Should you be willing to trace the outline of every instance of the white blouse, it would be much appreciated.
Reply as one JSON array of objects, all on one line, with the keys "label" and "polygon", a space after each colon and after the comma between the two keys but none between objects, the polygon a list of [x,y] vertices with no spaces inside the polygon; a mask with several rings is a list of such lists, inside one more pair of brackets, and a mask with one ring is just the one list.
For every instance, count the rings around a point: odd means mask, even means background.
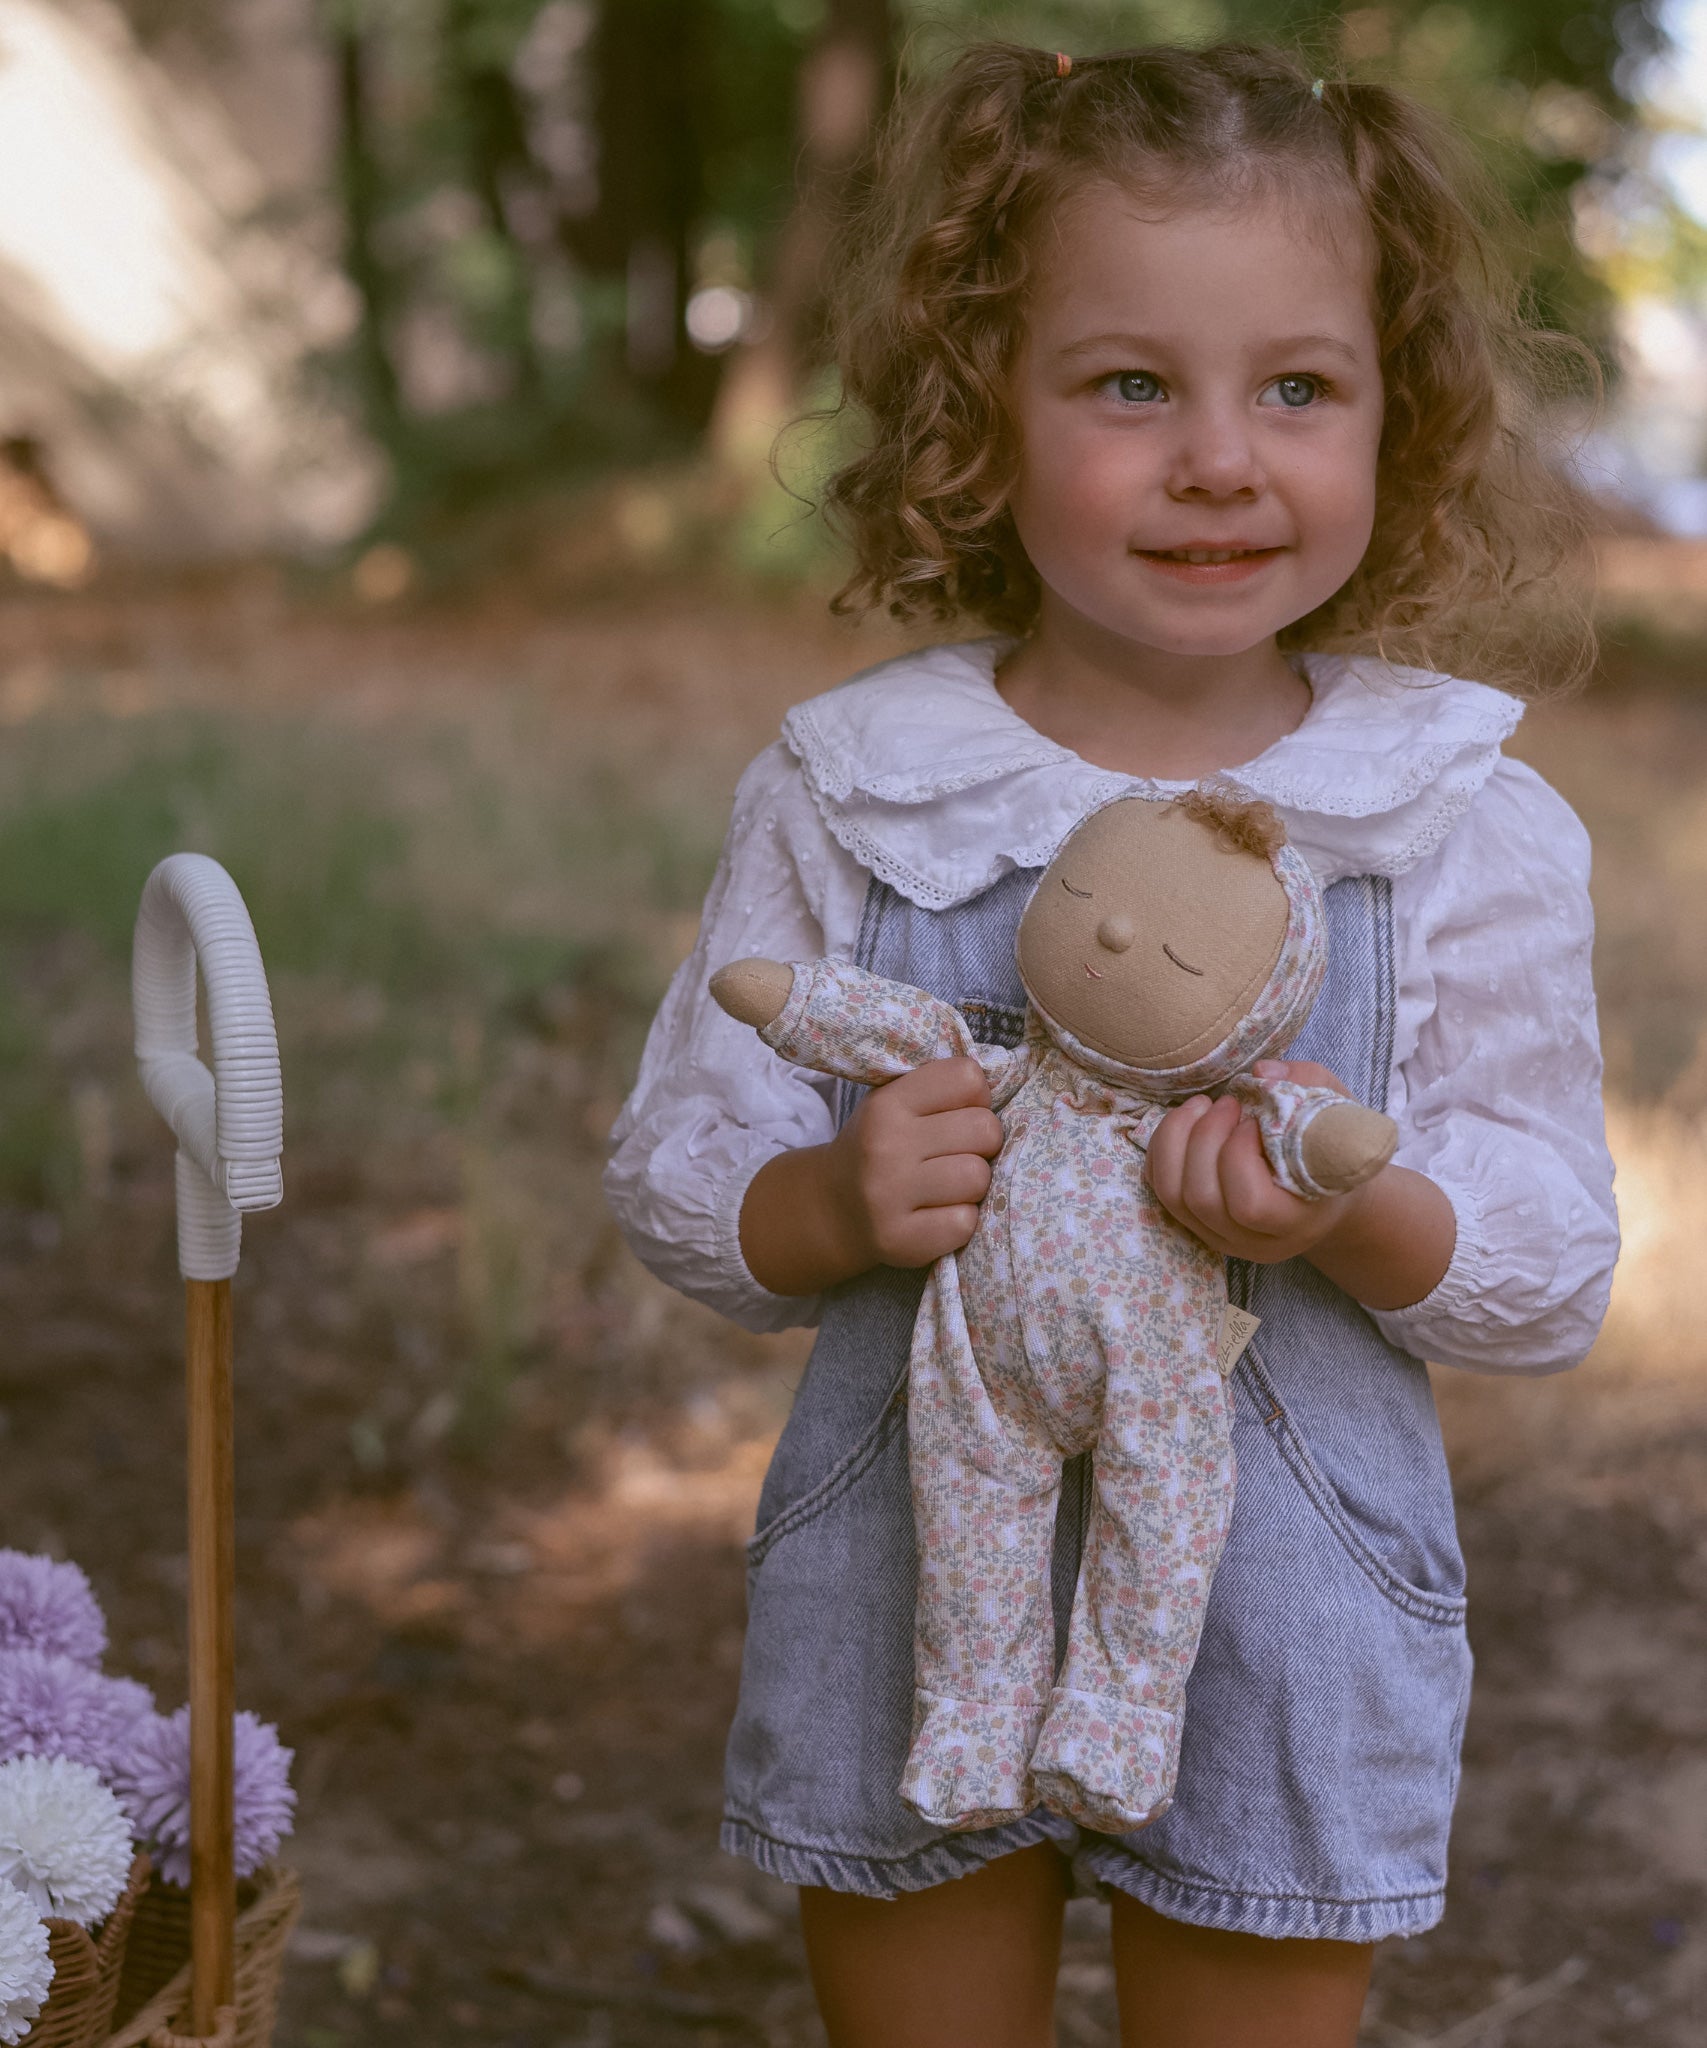
[{"label": "white blouse", "polygon": [[[1605,1311],[1619,1241],[1599,1092],[1601,1069],[1592,986],[1588,840],[1573,812],[1531,769],[1499,753],[1524,708],[1508,695],[1471,682],[1342,657],[1303,657],[1313,701],[1300,727],[1224,778],[1273,804],[1325,885],[1349,873],[1392,878],[1398,994],[1389,1110],[1401,1128],[1397,1162],[1429,1175],[1452,1201],[1458,1241],[1445,1277],[1421,1303],[1374,1317],[1389,1339],[1411,1353],[1479,1371],[1542,1372],[1570,1367],[1588,1351]],[[740,956],[852,958],[870,876],[934,910],[966,901],[1012,868],[1041,866],[1085,813],[1123,790],[1159,795],[1185,786],[1103,771],[1038,733],[1007,706],[993,682],[1006,642],[982,641],[905,655],[796,708],[743,778],[694,951],[677,972],[651,1030],[635,1088],[613,1131],[606,1194],[631,1247],[660,1278],[756,1331],[816,1321],[818,1300],[776,1297],[753,1279],[739,1250],[738,1217],[750,1179],[776,1153],[832,1136],[831,1082],[785,1063],[709,1000],[708,974]]]}]

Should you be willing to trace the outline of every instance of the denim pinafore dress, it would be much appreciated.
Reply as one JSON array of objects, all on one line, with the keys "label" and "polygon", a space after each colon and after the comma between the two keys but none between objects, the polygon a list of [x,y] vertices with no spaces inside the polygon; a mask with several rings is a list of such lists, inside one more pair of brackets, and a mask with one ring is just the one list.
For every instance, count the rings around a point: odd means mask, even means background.
[{"label": "denim pinafore dress", "polygon": [[[1463,1573],[1444,1452],[1425,1366],[1388,1344],[1363,1310],[1301,1259],[1270,1267],[1230,1266],[1229,1296],[1262,1320],[1234,1375],[1235,1510],[1187,1692],[1179,1784],[1166,1818],[1123,1839],[1091,1834],[1042,1809],[993,1829],[942,1834],[902,1803],[898,1789],[911,1735],[915,1552],[907,1453],[907,1355],[925,1273],[879,1269],[835,1290],[764,1484],[748,1560],[748,1622],[739,1704],[728,1747],[723,1845],[788,1881],[883,1897],[953,1879],[1018,1846],[1050,1839],[1072,1858],[1079,1881],[1114,1886],[1178,1920],[1264,1936],[1370,1941],[1419,1932],[1439,1920],[1470,1670]],[[855,960],[958,1006],[981,1041],[1017,1044],[1026,1007],[1014,960],[1016,924],[1040,872],[1021,870],[950,910],[923,910],[874,878],[867,892]],[[1326,1064],[1366,1103],[1385,1107],[1392,1054],[1394,987],[1390,884],[1351,876],[1327,890],[1329,967],[1322,995],[1290,1054]],[[1089,1499],[1088,1458],[1066,1470],[1051,1568],[1058,1660],[1063,1652]],[[856,1090],[841,1088],[838,1116],[851,1112]]]}]

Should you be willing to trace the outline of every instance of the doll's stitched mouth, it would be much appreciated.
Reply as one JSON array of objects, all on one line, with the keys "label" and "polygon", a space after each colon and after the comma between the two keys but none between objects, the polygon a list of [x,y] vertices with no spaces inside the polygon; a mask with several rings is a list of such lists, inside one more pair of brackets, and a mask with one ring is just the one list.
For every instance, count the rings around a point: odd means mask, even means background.
[{"label": "doll's stitched mouth", "polygon": [[1206,972],[1202,968],[1194,966],[1180,958],[1167,943],[1163,942],[1162,950],[1173,963],[1187,973],[1197,976],[1201,976]]}]

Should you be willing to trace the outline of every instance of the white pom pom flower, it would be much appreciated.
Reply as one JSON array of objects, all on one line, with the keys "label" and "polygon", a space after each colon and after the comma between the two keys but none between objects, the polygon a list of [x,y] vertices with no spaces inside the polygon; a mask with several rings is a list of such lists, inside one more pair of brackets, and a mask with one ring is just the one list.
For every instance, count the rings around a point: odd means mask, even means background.
[{"label": "white pom pom flower", "polygon": [[65,1759],[22,1756],[0,1765],[0,1879],[18,1889],[40,1915],[51,1915],[89,1926],[106,1918],[124,1889],[133,1853],[130,1828],[119,1802],[88,1766]]},{"label": "white pom pom flower", "polygon": [[24,2038],[45,2002],[54,1972],[49,1952],[48,1929],[28,1899],[9,1885],[0,1884],[0,2043],[10,2048]]}]

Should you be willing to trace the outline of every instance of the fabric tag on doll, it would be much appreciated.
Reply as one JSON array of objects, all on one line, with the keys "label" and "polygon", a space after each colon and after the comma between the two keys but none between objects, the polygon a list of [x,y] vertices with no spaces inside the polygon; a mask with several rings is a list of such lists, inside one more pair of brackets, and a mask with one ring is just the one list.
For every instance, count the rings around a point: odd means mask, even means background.
[{"label": "fabric tag on doll", "polygon": [[1217,1353],[1217,1367],[1223,1378],[1231,1374],[1260,1325],[1261,1319],[1228,1302],[1223,1311]]}]

